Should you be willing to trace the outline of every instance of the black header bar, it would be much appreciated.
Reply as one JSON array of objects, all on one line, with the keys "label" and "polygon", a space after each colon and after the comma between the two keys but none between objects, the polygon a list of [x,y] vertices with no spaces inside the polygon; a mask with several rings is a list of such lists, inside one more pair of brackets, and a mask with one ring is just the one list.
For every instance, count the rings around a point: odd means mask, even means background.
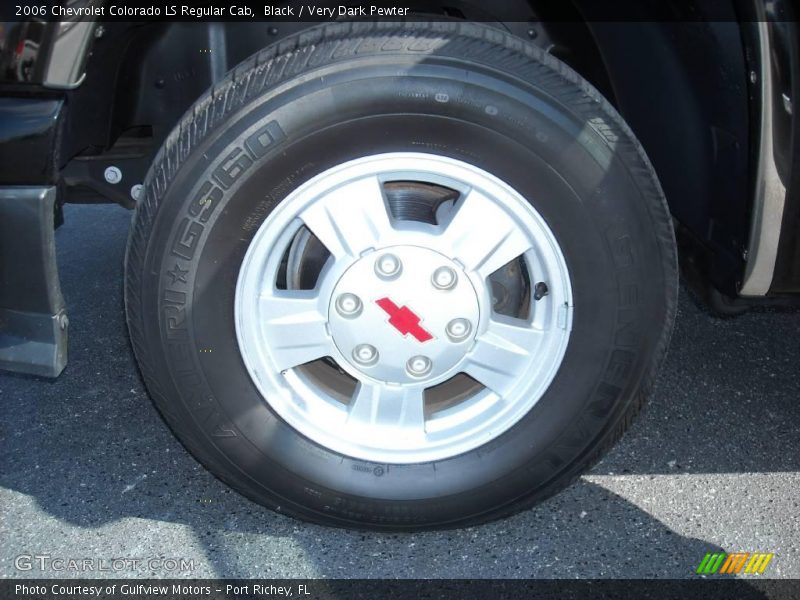
[{"label": "black header bar", "polygon": [[488,22],[550,21],[671,22],[750,21],[753,17],[755,4],[762,2],[767,10],[766,18],[772,21],[788,20],[789,16],[780,12],[781,3],[770,3],[763,0],[571,0],[538,0],[534,3],[536,14],[532,19],[529,3],[522,1],[487,2],[483,0],[314,0],[290,2],[283,0],[1,0],[0,21],[68,21],[72,20],[123,21],[220,21],[243,22],[263,21],[324,22],[343,20],[442,20],[459,19]]}]

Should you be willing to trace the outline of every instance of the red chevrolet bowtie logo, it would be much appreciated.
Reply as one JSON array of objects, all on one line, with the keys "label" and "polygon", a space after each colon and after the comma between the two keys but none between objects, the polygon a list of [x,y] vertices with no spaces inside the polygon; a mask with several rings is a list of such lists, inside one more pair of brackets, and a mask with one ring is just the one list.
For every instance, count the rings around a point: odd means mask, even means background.
[{"label": "red chevrolet bowtie logo", "polygon": [[410,334],[420,342],[425,342],[433,338],[431,334],[419,325],[421,319],[413,311],[406,306],[399,307],[391,300],[387,297],[375,300],[379,307],[383,309],[390,317],[388,322],[402,334],[405,335]]}]

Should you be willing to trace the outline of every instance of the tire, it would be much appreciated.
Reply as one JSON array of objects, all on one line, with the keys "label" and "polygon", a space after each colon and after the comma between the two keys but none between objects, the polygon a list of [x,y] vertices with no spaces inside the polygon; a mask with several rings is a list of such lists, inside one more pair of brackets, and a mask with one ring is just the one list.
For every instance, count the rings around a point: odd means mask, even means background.
[{"label": "tire", "polygon": [[[651,390],[668,345],[677,303],[677,260],[671,219],[653,168],[627,125],[598,92],[568,67],[526,42],[483,25],[460,23],[412,24],[344,23],[308,30],[260,52],[234,69],[191,108],[166,141],[148,173],[127,246],[125,298],[130,337],[145,383],[160,413],[187,449],[220,479],[255,502],[295,517],[333,526],[395,530],[469,526],[513,514],[555,494],[593,465],[620,437]],[[542,223],[541,251],[565,268],[543,300],[531,262],[520,263],[530,282],[509,266],[515,283],[508,285],[515,302],[545,316],[553,338],[534,362],[554,365],[540,380],[535,402],[524,396],[515,401],[526,409],[493,433],[474,425],[484,438],[459,439],[427,453],[427,441],[397,439],[398,456],[370,450],[375,431],[365,429],[363,446],[350,446],[335,430],[307,433],[293,410],[293,395],[264,397],[263,390],[285,383],[295,369],[259,376],[259,361],[272,361],[241,349],[260,342],[261,325],[241,306],[262,306],[245,295],[259,238],[313,182],[364,164],[407,164],[459,169],[524,200],[520,218]],[[470,231],[470,249],[495,234],[489,213],[485,226]],[[338,369],[348,375],[360,368],[346,355]],[[502,383],[516,390],[530,384],[522,375]],[[485,302],[484,282],[476,278],[476,301]],[[289,336],[267,337],[265,344],[294,343]],[[490,319],[497,319],[498,301],[492,294]],[[340,261],[335,251],[327,264],[335,271]],[[336,333],[333,308],[326,331]],[[502,359],[488,369],[509,369]],[[422,233],[437,224],[413,225]],[[498,215],[512,209],[496,202]],[[475,349],[485,336],[475,330]],[[278,270],[294,260],[284,255]],[[407,332],[396,343],[413,342]]]}]

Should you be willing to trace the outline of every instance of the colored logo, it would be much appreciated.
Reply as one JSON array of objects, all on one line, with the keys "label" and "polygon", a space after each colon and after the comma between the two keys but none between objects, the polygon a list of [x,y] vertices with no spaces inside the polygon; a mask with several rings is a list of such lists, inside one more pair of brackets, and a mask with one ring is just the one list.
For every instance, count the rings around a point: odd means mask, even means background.
[{"label": "colored logo", "polygon": [[740,552],[736,553],[706,553],[703,559],[697,568],[695,573],[702,574],[735,574],[744,573],[763,574],[774,555],[773,553],[757,553]]},{"label": "colored logo", "polygon": [[388,322],[403,335],[411,335],[420,342],[426,342],[434,337],[420,325],[420,317],[406,306],[399,307],[391,300],[386,297],[376,300],[379,307],[385,311],[390,317]]}]

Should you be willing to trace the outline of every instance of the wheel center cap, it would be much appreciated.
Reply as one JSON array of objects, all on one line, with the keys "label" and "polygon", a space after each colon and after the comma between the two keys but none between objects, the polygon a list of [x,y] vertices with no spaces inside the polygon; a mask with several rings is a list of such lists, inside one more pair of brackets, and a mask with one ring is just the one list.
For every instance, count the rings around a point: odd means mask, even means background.
[{"label": "wheel center cap", "polygon": [[332,339],[356,376],[366,376],[379,381],[394,383],[430,382],[445,375],[458,364],[472,345],[480,315],[477,294],[465,271],[456,263],[438,252],[418,246],[395,246],[372,252],[353,263],[336,282],[329,306],[328,317]]}]

